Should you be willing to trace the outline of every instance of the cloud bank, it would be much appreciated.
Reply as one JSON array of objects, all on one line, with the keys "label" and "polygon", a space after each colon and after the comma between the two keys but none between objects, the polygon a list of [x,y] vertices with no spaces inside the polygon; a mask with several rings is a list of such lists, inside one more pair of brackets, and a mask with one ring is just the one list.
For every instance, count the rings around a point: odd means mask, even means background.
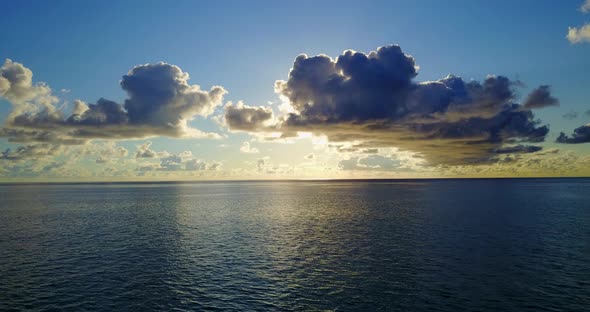
[{"label": "cloud bank", "polygon": [[352,157],[348,159],[341,160],[337,166],[342,170],[365,170],[372,171],[370,170],[384,171],[393,170],[397,169],[401,167],[401,162],[393,157],[389,157],[380,155],[370,155],[363,157]]},{"label": "cloud bank", "polygon": [[[558,105],[558,100],[551,96],[549,86],[540,86],[527,97],[523,105],[516,103],[516,89],[523,85],[518,81],[514,81],[502,76],[489,76],[483,81],[466,81],[452,74],[436,81],[418,82],[414,80],[418,74],[418,67],[413,57],[403,52],[398,45],[389,45],[367,54],[348,50],[335,59],[325,55],[312,56],[300,55],[296,58],[287,80],[275,81],[275,92],[288,100],[294,111],[279,117],[273,122],[274,117],[269,108],[240,105],[225,107],[225,121],[230,129],[254,132],[281,132],[283,137],[295,136],[297,132],[311,132],[317,135],[325,135],[333,142],[354,142],[353,148],[359,149],[385,147],[397,147],[419,153],[432,164],[480,163],[490,161],[502,147],[542,142],[549,131],[548,127],[535,120],[532,109]],[[536,148],[523,148],[522,151],[536,151]]]},{"label": "cloud bank", "polygon": [[74,101],[71,114],[67,115],[55,105],[59,102],[46,84],[41,83],[33,84],[33,73],[23,65],[8,59],[0,69],[0,96],[8,100],[12,105],[12,110],[0,132],[0,137],[6,137],[12,142],[38,142],[62,144],[81,144],[93,139],[133,139],[157,136],[180,137],[219,137],[218,133],[205,133],[189,126],[188,122],[198,116],[206,117],[212,114],[216,107],[220,105],[226,92],[222,86],[214,86],[209,91],[201,90],[199,86],[188,84],[189,75],[177,66],[165,63],[149,64],[136,66],[123,76],[119,86],[129,95],[122,104],[102,98],[92,105],[79,100]]}]

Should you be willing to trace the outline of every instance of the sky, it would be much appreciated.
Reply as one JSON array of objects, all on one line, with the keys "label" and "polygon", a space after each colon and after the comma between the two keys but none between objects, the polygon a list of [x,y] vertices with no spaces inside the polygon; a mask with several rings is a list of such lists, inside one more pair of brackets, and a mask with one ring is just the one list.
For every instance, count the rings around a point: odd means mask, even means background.
[{"label": "sky", "polygon": [[554,1],[299,1],[295,2],[255,1],[175,1],[115,1],[14,1],[4,4],[0,30],[0,182],[272,179],[405,178],[573,176],[590,176],[590,0]]}]

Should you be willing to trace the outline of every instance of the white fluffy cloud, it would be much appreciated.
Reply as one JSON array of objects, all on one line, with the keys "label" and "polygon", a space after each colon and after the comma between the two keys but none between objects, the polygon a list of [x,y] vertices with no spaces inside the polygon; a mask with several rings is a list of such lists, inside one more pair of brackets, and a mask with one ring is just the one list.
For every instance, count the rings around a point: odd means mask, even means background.
[{"label": "white fluffy cloud", "polygon": [[34,114],[46,120],[53,120],[59,118],[59,113],[54,105],[59,101],[57,97],[53,95],[50,87],[43,83],[33,83],[33,75],[32,71],[21,64],[6,58],[4,63],[0,68],[0,98],[6,98],[12,105],[12,111],[9,117],[9,121],[24,114]]},{"label": "white fluffy cloud", "polygon": [[247,142],[243,142],[242,146],[240,148],[240,152],[243,153],[251,153],[249,154],[259,153],[259,151],[257,148],[253,147],[251,147],[250,142],[246,141]]},{"label": "white fluffy cloud", "polygon": [[[569,27],[566,37],[569,42],[573,44],[577,44],[581,43],[590,42],[590,23],[587,23],[580,27]],[[590,13],[590,0],[585,0],[585,2],[580,6],[579,10],[583,13]]]},{"label": "white fluffy cloud", "polygon": [[590,24],[586,24],[580,27],[569,27],[568,32],[566,37],[569,41],[570,43],[575,44],[587,42],[590,42]]}]

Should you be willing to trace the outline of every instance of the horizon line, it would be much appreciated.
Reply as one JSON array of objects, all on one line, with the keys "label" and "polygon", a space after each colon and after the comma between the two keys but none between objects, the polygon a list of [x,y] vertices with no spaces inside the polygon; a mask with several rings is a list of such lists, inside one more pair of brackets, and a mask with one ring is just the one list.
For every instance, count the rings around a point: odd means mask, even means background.
[{"label": "horizon line", "polygon": [[6,182],[0,181],[0,186],[21,185],[80,185],[133,184],[195,184],[218,183],[238,183],[283,182],[402,182],[425,181],[438,181],[461,180],[546,180],[569,179],[590,179],[590,176],[577,176],[563,177],[542,176],[538,177],[445,177],[423,178],[347,178],[344,179],[340,178],[330,179],[332,178],[294,179],[225,179],[197,180],[138,180],[116,181],[30,181]]}]

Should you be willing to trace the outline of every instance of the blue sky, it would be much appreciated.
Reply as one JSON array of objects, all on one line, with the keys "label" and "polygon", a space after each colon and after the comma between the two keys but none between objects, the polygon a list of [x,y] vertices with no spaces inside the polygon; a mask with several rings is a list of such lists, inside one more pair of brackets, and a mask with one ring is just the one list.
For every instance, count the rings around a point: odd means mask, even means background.
[{"label": "blue sky", "polygon": [[[61,101],[69,103],[78,99],[92,104],[102,97],[122,103],[127,96],[118,84],[122,76],[137,65],[162,61],[176,65],[190,75],[190,82],[208,90],[216,84],[228,91],[222,102],[243,100],[249,106],[264,106],[279,100],[273,86],[275,80],[286,80],[295,57],[303,52],[309,55],[326,54],[335,58],[347,49],[368,53],[383,45],[398,44],[404,52],[413,56],[420,67],[416,82],[436,80],[451,74],[480,81],[489,74],[502,75],[526,84],[517,92],[524,97],[537,85],[550,85],[553,96],[559,99],[561,106],[535,111],[535,116],[551,127],[544,147],[555,148],[554,141],[560,131],[571,133],[573,129],[590,122],[590,117],[583,113],[590,109],[589,93],[590,43],[571,44],[565,37],[569,27],[583,25],[590,20],[590,15],[580,11],[583,0],[570,1],[337,1],[302,1],[294,2],[258,1],[220,1],[212,2],[180,1],[173,4],[163,1],[14,1],[3,5],[4,14],[0,22],[0,57],[21,63],[34,73],[33,82],[46,82]],[[219,150],[218,145],[238,146],[254,137],[249,133],[233,134],[222,128],[210,117],[194,119],[199,129],[227,134],[223,141],[174,139],[163,137],[149,138],[153,146],[177,155],[190,146],[203,158],[223,160],[225,168],[245,166],[236,160],[243,157],[234,147],[232,160],[220,159],[229,152]],[[252,142],[260,151],[249,159],[254,164],[258,158],[276,159],[291,148],[284,145],[262,145]],[[581,154],[590,153],[586,143],[559,147]],[[147,140],[117,141],[133,154],[137,145]],[[1,100],[0,117],[6,117],[11,109],[7,100]],[[302,153],[313,153],[312,144],[299,143]],[[570,111],[578,112],[579,118],[567,120],[561,116]],[[223,114],[223,105],[216,107],[216,114]],[[15,148],[2,138],[2,146]],[[297,166],[293,160],[288,165]]]}]

